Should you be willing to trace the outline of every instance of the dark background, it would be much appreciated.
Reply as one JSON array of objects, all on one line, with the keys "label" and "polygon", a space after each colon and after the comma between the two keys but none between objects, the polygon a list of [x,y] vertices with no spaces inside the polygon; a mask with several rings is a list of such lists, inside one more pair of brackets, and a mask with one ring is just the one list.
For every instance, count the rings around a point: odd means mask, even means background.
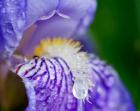
[{"label": "dark background", "polygon": [[140,0],[98,0],[98,5],[96,14],[95,19],[90,29],[90,33],[92,36],[93,41],[95,41],[98,52],[100,57],[105,60],[110,64],[117,70],[120,75],[120,77],[123,81],[123,82],[126,86],[130,92],[131,94],[138,111],[140,111]]}]

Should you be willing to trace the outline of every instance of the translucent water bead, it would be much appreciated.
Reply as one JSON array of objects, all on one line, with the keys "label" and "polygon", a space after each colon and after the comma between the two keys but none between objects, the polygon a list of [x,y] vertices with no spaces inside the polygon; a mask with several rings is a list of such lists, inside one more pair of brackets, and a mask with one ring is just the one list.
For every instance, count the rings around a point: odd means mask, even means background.
[{"label": "translucent water bead", "polygon": [[76,80],[73,86],[73,87],[72,91],[74,96],[78,99],[84,99],[82,100],[86,99],[87,95],[88,97],[88,87],[85,83],[85,81],[80,80]]}]

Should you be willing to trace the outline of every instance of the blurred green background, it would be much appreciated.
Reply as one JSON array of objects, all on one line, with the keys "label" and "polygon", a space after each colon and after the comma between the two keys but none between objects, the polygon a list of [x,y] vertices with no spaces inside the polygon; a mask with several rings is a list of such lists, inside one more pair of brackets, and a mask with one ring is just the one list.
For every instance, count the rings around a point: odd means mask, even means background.
[{"label": "blurred green background", "polygon": [[91,27],[89,32],[93,35],[92,38],[95,42],[97,47],[98,52],[101,58],[104,59],[110,64],[116,68],[120,75],[120,77],[123,81],[125,85],[126,85],[132,96],[135,104],[138,110],[139,111],[140,111],[140,0],[98,0],[98,5],[96,14],[94,22]]}]

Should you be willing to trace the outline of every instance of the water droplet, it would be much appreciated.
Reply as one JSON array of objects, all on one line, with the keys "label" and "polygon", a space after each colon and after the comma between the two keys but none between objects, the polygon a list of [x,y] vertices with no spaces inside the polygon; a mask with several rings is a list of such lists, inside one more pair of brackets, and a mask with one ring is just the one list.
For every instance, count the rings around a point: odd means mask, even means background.
[{"label": "water droplet", "polygon": [[85,99],[87,97],[88,93],[88,89],[85,85],[84,87],[84,84],[82,84],[79,82],[75,83],[74,82],[73,90],[72,91],[74,96],[78,99]]}]

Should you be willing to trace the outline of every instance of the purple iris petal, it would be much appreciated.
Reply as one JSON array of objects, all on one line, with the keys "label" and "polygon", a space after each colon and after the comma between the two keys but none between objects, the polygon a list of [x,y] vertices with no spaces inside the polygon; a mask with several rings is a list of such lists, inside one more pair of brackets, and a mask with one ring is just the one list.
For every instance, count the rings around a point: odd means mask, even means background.
[{"label": "purple iris petal", "polygon": [[[27,90],[27,94],[29,99],[29,104],[27,108],[27,111],[56,111],[56,109],[59,111],[135,111],[131,98],[127,91],[119,80],[119,79],[115,71],[111,67],[107,65],[96,57],[92,57],[91,60],[92,68],[92,72],[96,87],[90,91],[89,92],[89,101],[85,101],[79,100],[73,96],[72,89],[74,83],[73,78],[73,74],[69,71],[69,67],[68,65],[63,59],[57,58],[55,58],[47,59],[43,57],[41,58],[36,58],[31,61],[24,64],[17,70],[18,74],[23,80],[25,84]],[[28,67],[25,65],[29,66],[29,63],[32,67]],[[23,70],[26,68],[28,68],[29,69]]]},{"label": "purple iris petal", "polygon": [[[73,96],[72,91],[73,81],[73,77],[71,72],[69,72],[69,68],[64,60],[57,58],[48,59],[41,57],[43,58],[37,58],[30,62],[37,70],[34,72],[35,69],[34,68],[30,68],[26,70],[19,74],[20,77],[23,78],[23,82],[24,82],[26,87],[29,100],[29,105],[26,110],[29,111],[56,111],[56,109],[59,111],[76,111],[78,106],[78,102],[76,98]],[[26,64],[25,64],[21,67],[25,67]],[[26,63],[29,64],[29,62]],[[20,68],[19,71],[20,73]]]},{"label": "purple iris petal", "polygon": [[82,45],[83,43],[84,45],[82,48],[82,50],[88,52],[89,53],[93,53],[94,51],[94,54],[98,54],[97,53],[96,43],[92,40],[91,39],[87,34],[84,34],[80,35],[82,34],[77,34],[76,38],[75,39],[76,41],[80,41]]},{"label": "purple iris petal", "polygon": [[[45,22],[41,23],[37,23],[38,27],[35,33],[36,35],[37,33],[36,39],[43,37],[50,36],[64,36],[66,37],[75,36],[75,32],[80,32],[79,30],[83,29],[87,26],[88,26],[92,18],[93,18],[92,15],[95,11],[96,7],[96,1],[94,0],[87,0],[86,2],[81,0],[66,0],[68,1],[62,0],[52,0],[54,1],[46,0],[42,0],[38,1],[34,0],[11,0],[13,1],[7,0],[4,0],[0,1],[0,16],[1,14],[0,23],[0,49],[1,55],[5,57],[5,58],[11,56],[11,55],[15,50],[19,43],[22,37],[22,35],[25,29],[26,29],[37,21],[42,20]],[[33,35],[30,41],[33,41],[35,37]],[[26,44],[29,46],[30,42]],[[49,26],[43,26],[45,25],[43,24],[47,25]],[[43,34],[45,35],[41,35],[41,33]]]},{"label": "purple iris petal", "polygon": [[123,85],[119,79],[119,76],[118,78],[117,74],[113,68],[107,65],[106,65],[104,61],[102,61],[96,57],[93,57],[91,62],[92,66],[93,74],[95,75],[93,75],[96,82],[96,94],[89,93],[91,94],[91,99],[90,99],[93,104],[87,103],[85,105],[85,109],[88,109],[88,111],[136,111],[134,107],[130,96],[127,90]]},{"label": "purple iris petal", "polygon": [[23,28],[25,24],[26,15],[25,12],[26,4],[26,0],[1,0],[0,3],[0,50],[1,56],[2,58],[6,58],[10,56],[18,45],[19,45],[19,43],[22,37]]},{"label": "purple iris petal", "polygon": [[53,11],[57,8],[59,1],[60,0],[50,0],[52,1],[48,0],[38,0],[40,1],[32,0],[27,0],[27,10],[26,14],[27,12],[27,16],[26,27],[27,27],[34,23],[38,20],[43,16],[50,16]]},{"label": "purple iris petal", "polygon": [[[55,15],[55,16],[49,19],[50,20],[41,21],[37,23],[38,25],[35,32],[24,47],[23,48],[23,52],[28,53],[28,54],[33,52],[36,45],[39,44],[40,40],[44,39],[42,38],[51,37],[70,37],[75,30],[78,24],[78,21],[70,19],[66,19],[58,16],[59,15]],[[28,47],[28,50],[25,49]]]},{"label": "purple iris petal", "polygon": [[[32,52],[34,48],[43,38],[50,37],[66,37],[66,38],[70,37],[75,38],[79,40],[83,39],[82,38],[86,41],[88,41],[87,38],[87,36],[84,36],[87,30],[87,28],[93,19],[96,8],[96,0],[87,0],[85,4],[85,1],[80,0],[74,1],[76,0],[70,0],[64,1],[66,0],[60,0],[58,5],[54,10],[50,11],[48,15],[47,14],[43,16],[36,23],[37,27],[35,31],[29,40],[24,46],[22,49],[23,53],[26,54],[32,53]],[[28,50],[25,49],[29,48],[28,49]]]}]

